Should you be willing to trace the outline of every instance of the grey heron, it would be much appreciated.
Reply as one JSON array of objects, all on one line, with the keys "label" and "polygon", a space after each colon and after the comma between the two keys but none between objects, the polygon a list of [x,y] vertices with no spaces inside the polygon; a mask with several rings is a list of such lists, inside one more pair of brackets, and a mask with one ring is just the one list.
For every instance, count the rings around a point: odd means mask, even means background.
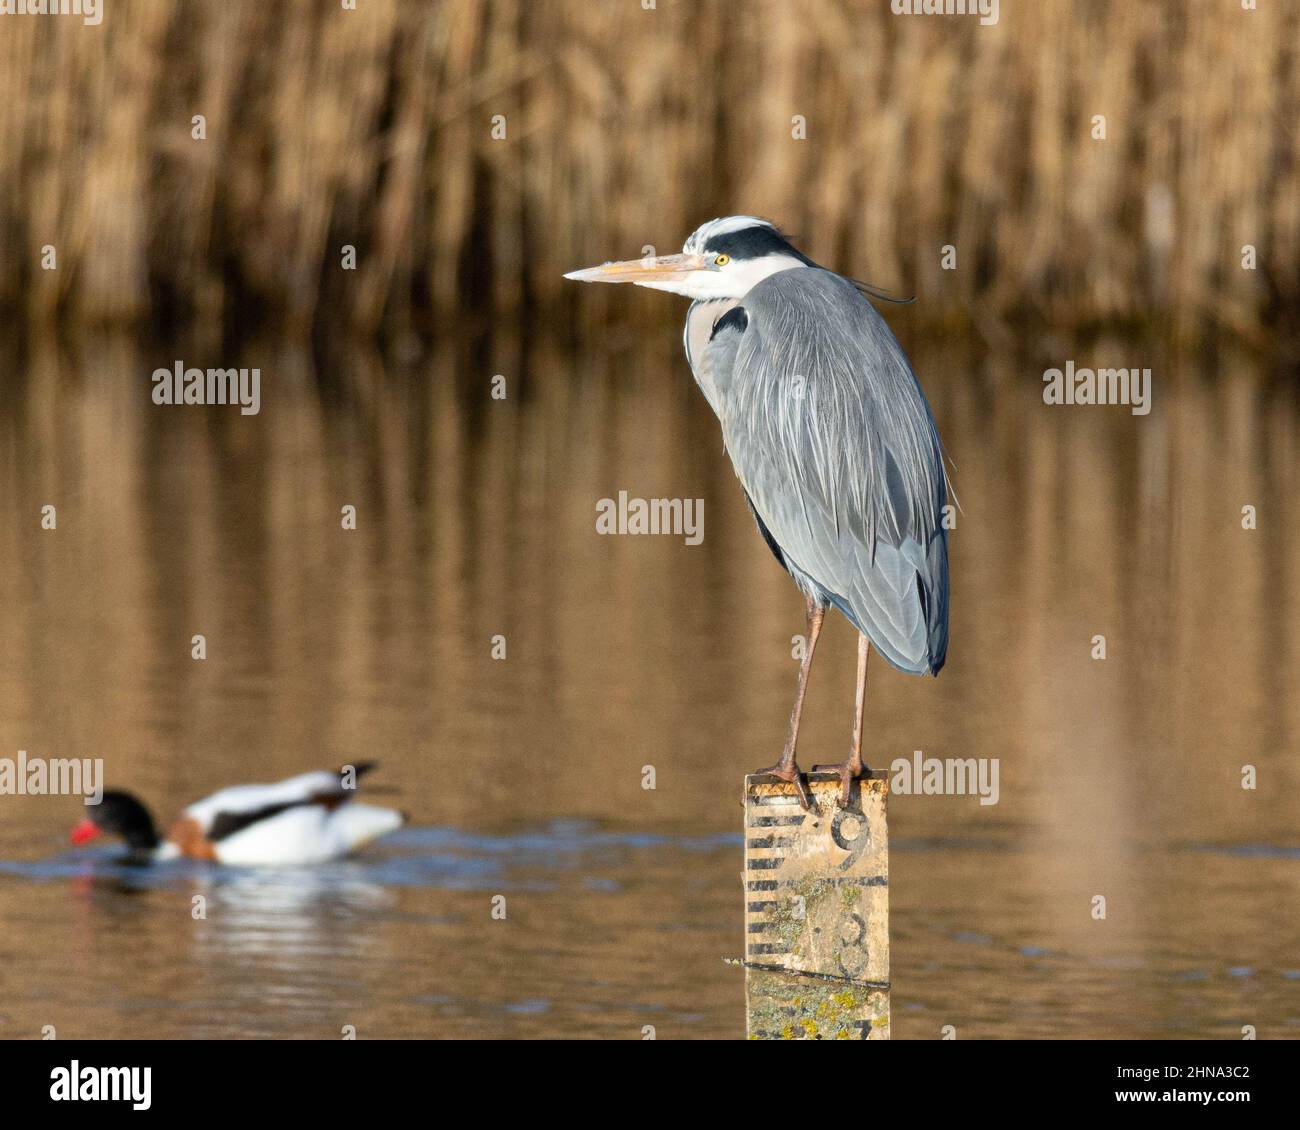
[{"label": "grey heron", "polygon": [[949,488],[933,414],[901,346],[864,293],[884,297],[872,288],[820,267],[792,246],[774,225],[752,216],[731,216],[706,222],[687,239],[681,253],[605,264],[565,275],[577,281],[635,284],[692,298],[684,331],[685,352],[695,378],[721,424],[726,448],[762,537],[805,596],[807,634],[785,746],[777,764],[758,771],[795,784],[805,809],[811,802],[796,759],[796,746],[811,664],[827,609],[837,608],[859,632],[855,711],[849,757],[841,764],[813,767],[839,773],[843,808],[851,804],[852,783],[866,771],[861,750],[867,667],[871,646],[902,673],[937,674],[945,662],[948,634],[949,583],[944,512]]}]

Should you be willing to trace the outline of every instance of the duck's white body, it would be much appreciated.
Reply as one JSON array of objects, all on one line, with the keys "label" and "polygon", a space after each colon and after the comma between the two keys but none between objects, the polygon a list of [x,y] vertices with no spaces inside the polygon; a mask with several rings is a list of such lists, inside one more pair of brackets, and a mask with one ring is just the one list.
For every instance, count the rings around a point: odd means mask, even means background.
[{"label": "duck's white body", "polygon": [[[319,771],[300,775],[272,784],[227,787],[187,807],[168,833],[160,851],[173,855],[199,855],[227,865],[298,865],[319,863],[345,856],[364,845],[400,827],[405,819],[399,811],[354,802],[349,798],[353,790],[342,789],[338,773]],[[194,831],[201,833],[201,845],[194,845]],[[243,821],[247,824],[232,831],[224,830]],[[192,845],[200,850],[185,850]]]},{"label": "duck's white body", "polygon": [[216,861],[230,865],[293,865],[314,864],[343,857],[401,826],[404,818],[396,810],[350,802],[331,812],[316,806],[294,808],[248,828],[215,845]]}]

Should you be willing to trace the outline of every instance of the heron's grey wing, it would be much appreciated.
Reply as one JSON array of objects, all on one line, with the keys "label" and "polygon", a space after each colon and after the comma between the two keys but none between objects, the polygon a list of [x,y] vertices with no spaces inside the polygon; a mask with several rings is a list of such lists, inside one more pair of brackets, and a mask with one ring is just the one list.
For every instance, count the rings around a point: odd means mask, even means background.
[{"label": "heron's grey wing", "polygon": [[704,361],[719,393],[719,414],[728,451],[765,535],[778,546],[798,583],[841,609],[893,666],[910,673],[938,673],[946,656],[948,613],[947,545],[941,517],[947,493],[940,446],[932,415],[905,355],[881,317],[847,280],[817,268],[798,268],[772,275],[743,298],[744,319],[734,313],[709,343]]}]

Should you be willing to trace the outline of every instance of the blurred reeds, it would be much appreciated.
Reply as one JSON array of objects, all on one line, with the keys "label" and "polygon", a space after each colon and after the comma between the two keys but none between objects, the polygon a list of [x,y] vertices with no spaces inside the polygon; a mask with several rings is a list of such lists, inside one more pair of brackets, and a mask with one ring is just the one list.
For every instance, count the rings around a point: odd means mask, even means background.
[{"label": "blurred reeds", "polygon": [[[5,17],[0,51],[0,305],[27,319],[187,321],[256,313],[292,324],[392,330],[442,325],[471,306],[540,311],[560,298],[564,269],[678,244],[704,218],[741,210],[774,218],[825,264],[922,297],[923,318],[1036,318],[1061,326],[1167,320],[1185,335],[1208,323],[1251,336],[1293,325],[1300,302],[1299,4],[1267,3],[1247,12],[1237,0],[1002,0],[996,27],[970,17],[894,16],[887,0],[661,0],[649,11],[637,0],[446,0],[440,3],[359,0],[354,12],[334,0],[114,0],[98,28],[71,17]],[[1259,270],[1241,270],[1242,245],[1258,247]],[[940,269],[942,245],[957,247],[957,271]],[[357,247],[357,270],[341,270],[342,245]],[[58,270],[41,270],[41,247],[56,247]],[[1092,115],[1106,115],[1107,140],[1092,139]],[[207,141],[190,137],[194,114],[206,116]],[[807,140],[792,139],[793,116],[806,119]],[[506,138],[493,138],[493,115],[505,115]]]}]

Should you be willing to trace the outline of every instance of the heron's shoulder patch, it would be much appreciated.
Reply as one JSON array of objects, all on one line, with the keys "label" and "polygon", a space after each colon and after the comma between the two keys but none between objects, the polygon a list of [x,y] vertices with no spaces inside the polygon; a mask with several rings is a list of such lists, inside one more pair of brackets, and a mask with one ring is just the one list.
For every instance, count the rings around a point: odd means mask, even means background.
[{"label": "heron's shoulder patch", "polygon": [[709,341],[717,337],[720,332],[726,329],[734,329],[741,333],[747,328],[749,319],[744,307],[738,305],[729,309],[714,322]]}]

